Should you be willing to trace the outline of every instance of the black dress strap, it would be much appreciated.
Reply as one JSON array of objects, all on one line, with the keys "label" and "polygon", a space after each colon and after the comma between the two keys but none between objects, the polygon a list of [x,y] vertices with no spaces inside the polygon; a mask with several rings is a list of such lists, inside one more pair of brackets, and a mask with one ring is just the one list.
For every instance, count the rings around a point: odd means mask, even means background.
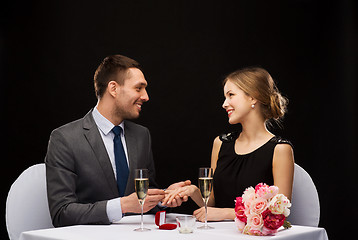
[{"label": "black dress strap", "polygon": [[219,138],[222,142],[231,142],[236,140],[239,135],[239,131],[234,131],[236,132],[225,133],[220,135]]},{"label": "black dress strap", "polygon": [[270,141],[271,141],[277,144],[288,144],[293,148],[294,148],[293,144],[288,140],[283,138],[279,136],[277,136],[273,137]]},{"label": "black dress strap", "polygon": [[[219,135],[219,138],[222,142],[227,143],[235,141],[238,137],[240,133],[240,131],[233,131],[235,132],[226,133]],[[275,136],[269,140],[272,142],[276,144],[288,144],[293,148],[294,148],[293,144],[290,141],[279,136]]]}]

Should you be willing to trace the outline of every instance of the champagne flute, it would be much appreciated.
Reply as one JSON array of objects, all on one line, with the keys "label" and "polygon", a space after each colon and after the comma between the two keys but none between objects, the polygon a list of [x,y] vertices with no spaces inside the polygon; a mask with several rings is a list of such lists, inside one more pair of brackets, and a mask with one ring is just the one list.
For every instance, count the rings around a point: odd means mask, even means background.
[{"label": "champagne flute", "polygon": [[201,194],[204,202],[205,208],[205,224],[202,226],[197,228],[200,229],[213,229],[213,227],[209,226],[207,223],[207,204],[212,190],[213,178],[213,169],[211,168],[200,168],[199,171],[199,183],[198,183]]},{"label": "champagne flute", "polygon": [[143,223],[143,207],[148,190],[149,186],[148,170],[146,169],[136,169],[135,172],[135,189],[139,202],[139,203],[141,206],[141,224],[140,228],[134,229],[134,231],[144,232],[145,231],[150,231],[150,229],[146,228],[144,228]]}]

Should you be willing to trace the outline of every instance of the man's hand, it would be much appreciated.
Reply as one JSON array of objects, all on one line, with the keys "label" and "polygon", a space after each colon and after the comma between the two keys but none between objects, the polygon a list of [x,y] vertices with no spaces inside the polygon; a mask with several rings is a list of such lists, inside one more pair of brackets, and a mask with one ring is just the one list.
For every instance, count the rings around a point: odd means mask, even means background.
[{"label": "man's hand", "polygon": [[[163,200],[165,196],[165,192],[163,190],[157,189],[149,189],[147,193],[147,196],[144,203],[143,208],[143,212],[147,212],[156,206],[159,202]],[[126,212],[137,213],[141,213],[141,209],[138,198],[136,194],[137,193],[133,193],[129,195],[121,198],[121,203],[122,213],[128,213]]]},{"label": "man's hand", "polygon": [[[150,210],[155,207],[158,203],[164,199],[165,195],[165,194],[164,190],[158,189],[149,189],[145,201],[143,208],[143,211],[146,212]],[[138,199],[137,200],[138,202]]]}]

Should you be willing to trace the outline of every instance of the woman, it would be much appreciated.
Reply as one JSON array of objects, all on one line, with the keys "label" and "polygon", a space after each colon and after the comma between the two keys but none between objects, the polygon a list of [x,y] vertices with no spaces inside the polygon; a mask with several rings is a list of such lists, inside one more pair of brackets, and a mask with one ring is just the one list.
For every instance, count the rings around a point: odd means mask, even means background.
[{"label": "woman", "polygon": [[[230,124],[241,124],[243,130],[218,136],[214,141],[212,151],[211,166],[214,172],[214,185],[208,205],[208,221],[220,221],[235,218],[234,206],[236,197],[241,195],[246,188],[251,186],[255,187],[260,182],[278,186],[280,192],[291,199],[294,168],[294,161],[293,150],[289,142],[273,134],[266,127],[272,121],[279,121],[284,115],[286,111],[287,99],[281,95],[269,73],[261,68],[245,68],[229,74],[224,81],[224,92],[225,100],[222,106],[227,112]],[[183,197],[190,196],[200,208],[192,214],[200,221],[205,221],[205,211],[199,188],[193,184],[169,193],[163,202],[165,204],[178,196]]]}]

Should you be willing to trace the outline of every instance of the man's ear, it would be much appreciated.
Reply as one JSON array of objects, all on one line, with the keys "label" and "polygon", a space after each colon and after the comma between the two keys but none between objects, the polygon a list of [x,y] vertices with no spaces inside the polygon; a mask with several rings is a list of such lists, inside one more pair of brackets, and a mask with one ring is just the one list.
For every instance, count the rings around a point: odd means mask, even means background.
[{"label": "man's ear", "polygon": [[117,82],[112,80],[111,82],[110,80],[107,86],[107,90],[106,90],[112,97],[116,97],[118,88],[119,88],[119,86]]}]

